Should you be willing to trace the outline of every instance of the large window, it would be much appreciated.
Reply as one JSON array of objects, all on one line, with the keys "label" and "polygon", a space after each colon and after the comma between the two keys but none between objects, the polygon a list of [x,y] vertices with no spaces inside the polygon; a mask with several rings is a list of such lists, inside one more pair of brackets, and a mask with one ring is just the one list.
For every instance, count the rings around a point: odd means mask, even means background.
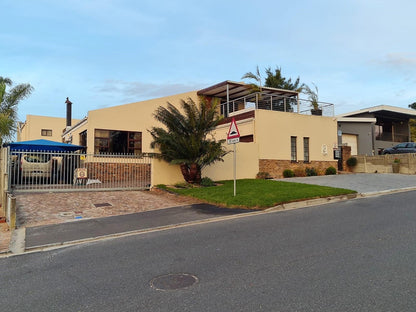
[{"label": "large window", "polygon": [[291,136],[291,161],[295,161],[296,163],[297,159],[297,137],[293,136]]},{"label": "large window", "polygon": [[305,137],[303,138],[304,156],[304,162],[308,162],[310,161],[309,152],[309,137]]},{"label": "large window", "polygon": [[96,154],[115,153],[128,154],[142,154],[142,133],[138,132],[120,131],[95,129],[94,152]]}]

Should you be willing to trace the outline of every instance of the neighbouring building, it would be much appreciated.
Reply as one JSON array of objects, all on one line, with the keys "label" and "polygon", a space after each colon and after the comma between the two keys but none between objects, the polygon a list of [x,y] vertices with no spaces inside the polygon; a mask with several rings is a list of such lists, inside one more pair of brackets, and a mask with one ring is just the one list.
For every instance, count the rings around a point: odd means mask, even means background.
[{"label": "neighbouring building", "polygon": [[349,113],[342,114],[337,116],[338,122],[338,143],[341,145],[347,145],[351,147],[351,155],[368,155],[368,156],[380,154],[386,148],[391,147],[401,142],[406,142],[410,141],[410,134],[409,119],[416,118],[416,110],[384,105],[377,106],[363,109]]},{"label": "neighbouring building", "polygon": [[[33,115],[26,115],[26,122],[19,122],[17,126],[17,141],[29,141],[33,140],[44,139],[57,142],[62,142],[62,135],[66,127],[66,118],[52,117]],[[72,124],[78,123],[80,121],[77,119],[72,119]]]},{"label": "neighbouring building", "polygon": [[[67,129],[63,134],[63,141],[78,145],[86,146],[87,153],[102,154],[114,153],[137,154],[155,152],[150,147],[151,137],[148,130],[157,123],[153,115],[156,109],[169,103],[179,105],[181,99],[191,98],[197,102],[200,95],[209,99],[217,98],[220,102],[219,112],[224,118],[213,134],[216,139],[226,139],[232,116],[236,120],[241,136],[240,143],[236,144],[237,167],[237,178],[254,178],[258,172],[267,172],[273,177],[281,177],[285,169],[303,169],[311,166],[321,173],[329,166],[337,167],[337,162],[333,157],[333,149],[338,148],[337,135],[337,120],[333,117],[333,104],[321,105],[319,115],[311,115],[310,103],[299,99],[298,92],[264,87],[261,92],[254,92],[250,85],[231,81],[225,81],[201,90],[133,103],[89,111],[87,117]],[[182,181],[182,176],[178,166],[153,159],[152,170],[152,184],[169,184]],[[232,153],[228,153],[223,162],[216,163],[203,170],[203,176],[207,176],[214,180],[233,179]]]}]

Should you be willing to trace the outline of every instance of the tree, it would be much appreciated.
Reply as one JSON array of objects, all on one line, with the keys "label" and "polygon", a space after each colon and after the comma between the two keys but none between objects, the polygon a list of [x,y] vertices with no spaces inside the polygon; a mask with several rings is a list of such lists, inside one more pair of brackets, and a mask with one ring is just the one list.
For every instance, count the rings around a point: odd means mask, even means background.
[{"label": "tree", "polygon": [[255,73],[249,72],[243,75],[241,79],[251,79],[255,81],[257,82],[255,83],[251,83],[252,91],[255,92],[261,92],[262,90],[262,78],[259,69],[258,65],[256,68],[256,72]]},{"label": "tree", "polygon": [[313,83],[312,83],[314,87],[315,90],[312,90],[309,86],[305,85],[304,88],[303,92],[307,95],[312,107],[314,110],[318,110],[319,108],[318,99],[318,87]]},{"label": "tree", "polygon": [[153,148],[157,147],[160,151],[159,157],[172,164],[179,164],[183,176],[186,182],[191,183],[200,183],[201,179],[201,169],[217,161],[223,161],[222,157],[227,154],[222,145],[225,140],[217,141],[213,138],[208,137],[211,132],[219,123],[221,119],[218,113],[218,101],[208,101],[201,97],[198,106],[190,97],[187,101],[181,100],[180,102],[184,113],[182,114],[175,106],[168,102],[167,107],[159,106],[154,115],[155,119],[162,123],[166,128],[154,127],[149,131],[153,139],[150,146]]},{"label": "tree", "polygon": [[7,92],[6,89],[7,87],[11,87],[13,84],[10,78],[4,78],[0,76],[0,145],[5,140],[10,139],[16,129],[17,115],[17,111],[18,103],[22,100],[29,96],[33,90],[33,87],[29,84],[20,84],[13,87]]},{"label": "tree", "polygon": [[298,77],[293,83],[291,78],[288,79],[282,76],[281,69],[280,67],[276,67],[273,74],[271,67],[267,67],[265,71],[267,76],[265,80],[265,86],[268,87],[276,88],[280,89],[297,91],[298,92],[302,92],[305,86],[306,86],[304,83],[300,84],[300,77]]},{"label": "tree", "polygon": [[[410,140],[414,142],[416,139],[416,119],[409,119],[409,124],[411,136]],[[408,107],[412,109],[416,109],[416,102],[412,102],[414,103],[408,105]]]}]

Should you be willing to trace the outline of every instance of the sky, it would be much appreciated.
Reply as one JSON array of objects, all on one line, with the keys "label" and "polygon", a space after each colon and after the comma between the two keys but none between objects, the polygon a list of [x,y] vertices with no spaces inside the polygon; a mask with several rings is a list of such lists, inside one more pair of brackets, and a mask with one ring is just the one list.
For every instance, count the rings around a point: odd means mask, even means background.
[{"label": "sky", "polygon": [[340,1],[328,0],[256,1],[234,0],[186,0],[182,1],[150,0],[1,0],[0,20],[2,24],[0,35],[0,76],[11,78],[14,83],[30,83],[34,88],[32,95],[19,104],[18,119],[24,122],[26,114],[65,117],[66,97],[71,98],[73,118],[83,118],[91,110],[201,89],[226,80],[239,81],[246,72],[255,72],[257,65],[264,74],[264,69],[280,67],[285,78],[300,79],[302,83],[318,85],[320,101],[334,103],[335,115],[377,105],[391,105],[405,108],[416,100],[416,19],[416,0],[350,0]]}]

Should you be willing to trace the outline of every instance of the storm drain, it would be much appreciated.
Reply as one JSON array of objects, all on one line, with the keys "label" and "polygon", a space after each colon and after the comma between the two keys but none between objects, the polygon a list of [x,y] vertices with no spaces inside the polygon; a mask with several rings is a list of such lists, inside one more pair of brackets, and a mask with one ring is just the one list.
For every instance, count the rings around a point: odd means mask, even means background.
[{"label": "storm drain", "polygon": [[103,207],[110,207],[113,205],[109,203],[96,203],[94,204],[93,204],[96,208]]},{"label": "storm drain", "polygon": [[198,282],[198,278],[193,275],[185,273],[179,273],[175,274],[162,275],[151,280],[150,284],[152,288],[159,290],[175,290],[187,288]]}]

